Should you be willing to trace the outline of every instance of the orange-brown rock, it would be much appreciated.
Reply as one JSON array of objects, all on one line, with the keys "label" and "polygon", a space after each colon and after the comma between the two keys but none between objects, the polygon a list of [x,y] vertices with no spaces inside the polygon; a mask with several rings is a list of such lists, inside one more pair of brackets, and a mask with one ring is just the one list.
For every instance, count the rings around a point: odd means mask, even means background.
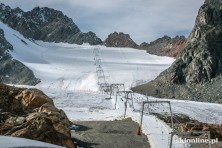
[{"label": "orange-brown rock", "polygon": [[2,84],[0,84],[0,108],[1,106],[0,115],[0,135],[15,136],[22,137],[46,142],[66,147],[71,148],[75,147],[72,139],[71,138],[71,134],[70,129],[71,123],[63,111],[55,107],[53,101],[41,91],[36,89],[32,89],[18,88],[13,87]]},{"label": "orange-brown rock", "polygon": [[34,89],[25,89],[20,95],[19,93],[19,97],[22,96],[22,104],[26,107],[30,109],[34,109],[40,107],[44,104],[46,103],[50,103],[53,104],[53,101],[47,96],[42,92],[40,90]]},{"label": "orange-brown rock", "polygon": [[189,132],[196,131],[210,131],[211,137],[212,138],[214,139],[217,138],[221,141],[222,139],[222,125],[218,125],[212,124],[202,123],[197,121],[193,121],[191,120],[190,122],[186,123],[180,123],[180,125],[178,125],[177,130],[180,132],[184,132],[191,131]]}]

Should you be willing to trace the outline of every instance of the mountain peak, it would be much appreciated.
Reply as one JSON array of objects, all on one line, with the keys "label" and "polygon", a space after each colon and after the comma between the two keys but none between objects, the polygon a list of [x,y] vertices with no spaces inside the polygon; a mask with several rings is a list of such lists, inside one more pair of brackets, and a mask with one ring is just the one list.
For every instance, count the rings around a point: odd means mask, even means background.
[{"label": "mountain peak", "polygon": [[222,1],[220,0],[205,0],[205,4],[215,7],[221,7],[222,3]]},{"label": "mountain peak", "polygon": [[[32,11],[25,12],[23,11],[19,8],[12,9],[8,6],[1,4],[0,7],[1,14],[0,15],[0,21],[8,25],[12,28],[18,31],[25,36],[25,37],[30,38],[37,40],[41,40],[49,42],[65,42],[69,43],[82,44],[85,42],[87,42],[94,45],[102,43],[101,39],[99,39],[94,33],[93,38],[91,36],[87,37],[88,33],[82,33],[80,29],[78,27],[73,21],[73,20],[65,15],[60,11],[51,8],[45,7],[36,7],[31,10]],[[91,40],[86,40],[89,38]]]},{"label": "mountain peak", "polygon": [[108,47],[124,47],[137,48],[138,46],[131,38],[129,34],[125,34],[122,32],[116,33],[118,32],[114,32],[114,33],[109,34],[107,38],[104,42],[104,44]]},{"label": "mountain peak", "polygon": [[222,20],[221,18],[222,14],[221,7],[222,9],[222,4],[221,0],[206,0],[204,4],[201,7],[199,11],[196,19],[196,23],[191,33],[188,38],[186,45],[177,59],[171,66],[171,67],[163,72],[154,80],[144,85],[137,87],[136,89],[142,90],[150,95],[159,97],[172,98],[191,99],[203,101],[220,102],[219,98],[222,94],[220,87],[222,80],[221,76],[222,74],[222,26],[221,28]]}]

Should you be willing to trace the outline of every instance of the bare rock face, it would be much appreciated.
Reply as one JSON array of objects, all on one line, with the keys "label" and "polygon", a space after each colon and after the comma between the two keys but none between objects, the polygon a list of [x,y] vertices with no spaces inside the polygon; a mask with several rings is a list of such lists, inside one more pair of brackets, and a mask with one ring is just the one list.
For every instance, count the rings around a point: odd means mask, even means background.
[{"label": "bare rock face", "polygon": [[53,101],[50,99],[44,94],[40,91],[36,89],[27,89],[23,91],[17,96],[15,97],[17,98],[21,98],[21,102],[26,109],[34,109],[39,107],[45,104],[45,103],[49,103],[53,105]]},{"label": "bare rock face", "polygon": [[80,45],[84,43],[89,43],[91,45],[95,45],[102,44],[102,40],[96,36],[96,34],[90,31],[91,32],[84,33],[80,32],[74,35],[75,40],[74,44],[75,43]]},{"label": "bare rock face", "polygon": [[142,49],[144,49],[148,52],[146,53],[154,54],[160,56],[164,56],[177,57],[185,46],[187,39],[183,36],[177,36],[173,38],[167,37],[169,36],[165,36],[163,37],[158,39],[152,42],[148,43],[143,42],[145,43],[140,44],[139,48]]},{"label": "bare rock face", "polygon": [[193,100],[214,102],[221,103],[222,90],[220,89],[222,82],[222,20],[222,2],[218,0],[207,0],[201,7],[197,17],[195,26],[189,36],[185,47],[177,59],[170,68],[160,74],[155,80],[141,86],[138,86],[135,90],[143,92],[146,92],[150,95],[161,97],[172,98],[189,99]]},{"label": "bare rock face", "polygon": [[138,45],[132,40],[128,34],[125,34],[121,32],[120,33],[114,32],[113,34],[112,32],[104,42],[104,45],[108,47],[127,47],[134,48],[138,48]]},{"label": "bare rock face", "polygon": [[29,89],[12,87],[2,84],[0,84],[0,134],[8,136],[16,136],[35,140],[42,141],[66,147],[71,148],[75,147],[73,142],[71,138],[71,134],[70,129],[71,123],[63,111],[58,109],[54,106],[53,101],[42,92],[36,89]]},{"label": "bare rock face", "polygon": [[35,85],[40,82],[40,80],[36,78],[31,70],[23,64],[17,60],[13,59],[9,53],[9,51],[11,51],[13,50],[13,46],[5,39],[4,34],[4,32],[1,28],[0,30],[0,82],[7,83],[16,84],[20,84]]},{"label": "bare rock face", "polygon": [[36,7],[32,10],[27,12],[25,12],[19,8],[12,9],[8,6],[1,4],[0,7],[0,20],[4,23],[8,25],[12,28],[18,31],[25,36],[25,37],[30,38],[37,40],[41,40],[49,42],[62,42],[71,43],[82,44],[85,42],[90,43],[88,44],[95,45],[100,44],[103,42],[93,33],[82,33],[78,27],[73,21],[71,18],[69,18],[60,11],[45,7],[41,8],[40,7]]}]

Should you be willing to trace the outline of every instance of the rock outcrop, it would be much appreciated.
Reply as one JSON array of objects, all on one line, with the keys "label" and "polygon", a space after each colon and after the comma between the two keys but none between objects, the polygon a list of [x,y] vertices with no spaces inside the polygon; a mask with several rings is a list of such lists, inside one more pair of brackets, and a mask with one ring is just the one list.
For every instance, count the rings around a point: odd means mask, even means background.
[{"label": "rock outcrop", "polygon": [[[180,132],[185,132],[202,131],[210,131],[210,135],[212,139],[214,139],[218,138],[219,142],[220,141],[222,140],[222,125],[218,124],[211,124],[205,123],[192,119],[191,120],[188,116],[181,114],[174,114],[173,116],[174,128],[178,130]],[[165,115],[157,113],[154,113],[154,115],[158,118],[162,120],[169,125],[171,124],[171,116],[170,116],[166,114]],[[198,135],[192,135],[199,137],[200,135],[196,134]]]},{"label": "rock outcrop", "polygon": [[121,32],[120,33],[114,32],[115,33],[111,33],[104,42],[104,45],[108,47],[123,47],[138,48],[138,45],[130,38],[129,34],[125,34]]},{"label": "rock outcrop", "polygon": [[4,34],[4,32],[1,28],[0,31],[0,81],[5,82],[3,83],[20,84],[35,85],[41,81],[35,77],[32,71],[23,64],[20,62],[12,58],[8,51],[13,51],[13,46],[5,39]]},{"label": "rock outcrop", "polygon": [[148,52],[146,53],[154,54],[160,56],[165,56],[176,57],[181,51],[185,46],[187,39],[183,36],[177,36],[173,38],[172,38],[168,36],[164,36],[164,37],[158,39],[152,42],[148,43],[143,42],[145,43],[140,44],[139,48],[142,49],[144,49]]},{"label": "rock outcrop", "polygon": [[70,129],[71,123],[64,112],[58,109],[54,106],[53,101],[42,92],[36,89],[31,89],[19,88],[8,86],[0,83],[0,134],[7,136],[14,136],[26,138],[41,141],[71,148],[75,147],[73,142],[71,138],[71,134]]},{"label": "rock outcrop", "polygon": [[40,7],[36,7],[32,10],[27,12],[25,12],[19,8],[12,9],[8,6],[3,5],[5,4],[0,4],[0,21],[1,21],[9,26],[14,29],[18,31],[26,37],[29,38],[36,40],[41,40],[49,42],[62,42],[79,44],[88,43],[92,45],[101,44],[102,42],[94,33],[90,32],[86,33],[82,33],[78,27],[73,21],[71,18],[69,18],[60,11],[45,7],[41,8]]},{"label": "rock outcrop", "polygon": [[222,103],[222,92],[221,88],[222,80],[222,19],[222,1],[218,0],[206,0],[199,10],[198,15],[196,19],[196,24],[188,38],[186,46],[182,51],[180,55],[170,68],[161,73],[156,79],[146,84],[134,88],[134,90],[142,92],[152,96],[168,98],[188,99],[193,100],[213,102]]}]

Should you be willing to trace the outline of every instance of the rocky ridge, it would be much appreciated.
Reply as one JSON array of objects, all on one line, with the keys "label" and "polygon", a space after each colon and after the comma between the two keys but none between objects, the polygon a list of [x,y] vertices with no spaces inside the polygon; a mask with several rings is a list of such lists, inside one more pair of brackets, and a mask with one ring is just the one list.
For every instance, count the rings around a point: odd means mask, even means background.
[{"label": "rocky ridge", "polygon": [[108,47],[125,47],[134,48],[138,48],[138,45],[130,38],[129,34],[125,34],[121,32],[119,33],[116,32],[109,34],[107,38],[107,40],[106,38],[103,44]]},{"label": "rocky ridge", "polygon": [[128,34],[120,33],[115,32],[110,34],[104,42],[99,38],[97,37],[95,33],[91,32],[83,33],[73,21],[71,18],[69,18],[60,11],[56,10],[46,7],[41,8],[36,6],[32,11],[25,12],[19,8],[12,9],[8,6],[3,5],[5,4],[0,4],[0,21],[6,24],[12,28],[18,31],[26,37],[36,40],[41,40],[49,42],[64,42],[73,44],[78,44],[80,45],[84,43],[89,43],[90,45],[94,45],[103,44],[108,47],[127,47],[139,49],[145,49],[149,53],[158,55],[163,56],[171,56],[175,57],[179,53],[181,48],[183,47],[186,40],[183,36],[165,40],[165,39],[170,37],[163,37],[163,41],[161,38],[149,44],[144,42],[139,46],[132,40]]},{"label": "rocky ridge", "polygon": [[5,39],[4,34],[4,32],[1,28],[0,31],[0,81],[2,81],[4,83],[16,84],[20,84],[35,85],[41,81],[35,77],[32,71],[23,64],[17,60],[13,59],[9,53],[9,51],[11,51],[13,50],[13,46]]},{"label": "rocky ridge", "polygon": [[36,140],[54,144],[67,147],[67,148],[71,148],[75,147],[73,142],[71,138],[71,133],[70,129],[71,123],[64,112],[60,110],[55,107],[53,101],[42,92],[36,89],[31,89],[19,88],[8,86],[0,83],[0,135],[9,136],[21,137]]},{"label": "rocky ridge", "polygon": [[69,18],[60,11],[45,7],[41,8],[40,7],[36,7],[32,10],[27,12],[25,12],[19,8],[12,9],[8,6],[3,5],[5,4],[0,4],[0,21],[1,21],[9,26],[14,29],[18,31],[26,37],[29,38],[36,40],[41,40],[49,42],[62,42],[79,44],[88,43],[92,45],[96,45],[102,43],[101,39],[100,39],[92,32],[85,33],[81,32],[77,25],[75,24],[71,18]]},{"label": "rocky ridge", "polygon": [[144,42],[139,45],[138,45],[133,41],[129,35],[130,34],[125,34],[121,32],[119,33],[115,32],[108,35],[108,36],[103,43],[105,46],[110,47],[126,47],[140,49],[148,51],[146,52],[148,53],[160,56],[163,56],[176,57],[181,51],[185,46],[187,39],[183,36],[177,36],[173,38],[169,37],[170,36],[165,36],[154,41],[149,43]]},{"label": "rocky ridge", "polygon": [[160,56],[165,56],[176,57],[181,51],[185,46],[186,42],[187,39],[183,36],[177,36],[173,38],[172,38],[168,36],[164,36],[164,37],[158,39],[154,41],[149,43],[143,42],[139,47],[140,49],[144,49],[148,52],[146,53],[154,54]]},{"label": "rocky ridge", "polygon": [[142,93],[146,93],[153,96],[165,98],[173,98],[194,100],[211,102],[222,103],[222,93],[221,89],[222,79],[222,20],[222,2],[219,0],[206,0],[200,9],[197,16],[195,25],[191,33],[188,38],[186,45],[180,55],[170,68],[161,73],[156,79],[146,84],[133,88],[133,90],[138,91]]}]

